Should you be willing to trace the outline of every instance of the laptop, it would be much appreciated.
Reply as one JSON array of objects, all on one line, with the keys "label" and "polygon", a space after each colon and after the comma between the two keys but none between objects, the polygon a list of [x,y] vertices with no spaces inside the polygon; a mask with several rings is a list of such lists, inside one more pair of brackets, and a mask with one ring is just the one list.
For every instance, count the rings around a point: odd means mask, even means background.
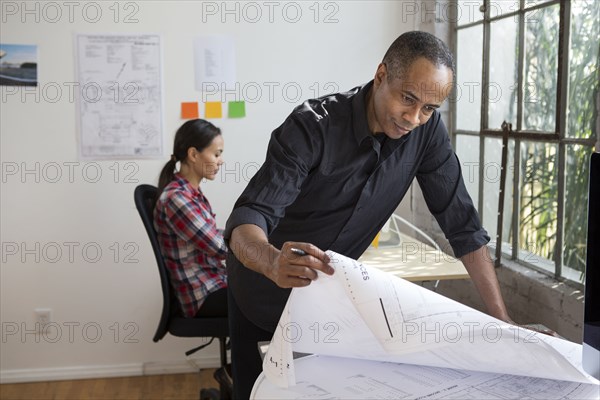
[{"label": "laptop", "polygon": [[584,370],[595,378],[600,380],[600,153],[593,153],[591,157],[589,187],[587,258],[586,263],[585,286],[584,325],[583,334],[583,351],[582,358]]}]

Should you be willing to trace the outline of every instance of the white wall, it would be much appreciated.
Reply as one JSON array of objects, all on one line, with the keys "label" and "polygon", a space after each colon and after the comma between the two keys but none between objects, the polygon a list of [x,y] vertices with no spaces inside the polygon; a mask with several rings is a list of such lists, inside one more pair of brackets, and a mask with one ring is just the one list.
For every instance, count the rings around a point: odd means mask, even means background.
[{"label": "white wall", "polygon": [[[2,2],[1,40],[5,43],[38,45],[39,97],[28,90],[1,87],[1,153],[2,169],[1,216],[2,261],[0,282],[2,334],[0,357],[2,382],[134,374],[186,370],[183,352],[200,341],[168,337],[158,344],[151,342],[162,305],[158,276],[149,243],[133,203],[133,190],[138,183],[155,183],[159,171],[170,153],[173,133],[180,124],[180,101],[203,100],[194,87],[192,40],[196,34],[225,33],[234,36],[237,54],[237,76],[241,91],[226,98],[213,97],[208,100],[238,100],[247,84],[263,88],[262,96],[248,105],[246,119],[213,121],[224,130],[226,163],[219,178],[202,186],[217,213],[218,223],[223,226],[235,200],[262,160],[270,133],[299,101],[290,101],[281,90],[287,83],[301,86],[303,99],[328,92],[331,83],[341,91],[370,80],[389,43],[402,32],[415,28],[415,22],[401,1],[339,1],[327,3],[296,2],[290,10],[288,2],[277,2],[271,16],[265,2],[255,2],[263,14],[256,20],[255,8],[244,11],[244,2],[145,1],[129,2],[95,2],[103,10],[98,22],[88,22],[83,10],[89,2],[77,2],[72,15],[62,1],[54,3],[63,14],[56,23],[56,11],[44,6],[45,2]],[[93,163],[78,160],[74,102],[69,99],[66,83],[74,82],[73,37],[73,33],[161,33],[163,40],[164,80],[164,135],[167,146],[163,160],[124,160]],[[24,332],[34,330],[34,308],[51,308],[53,321],[61,328],[47,337]],[[214,366],[218,361],[216,346],[195,356],[197,365]],[[51,101],[47,88],[58,86],[66,88],[58,101]],[[293,11],[299,7],[303,15],[297,23],[285,21],[295,17]],[[324,17],[334,11],[337,22],[323,23]],[[138,23],[124,23],[123,18],[131,12]],[[98,170],[103,174],[97,183],[89,182]],[[208,3],[217,14],[202,14]],[[270,98],[267,84],[278,84]],[[115,3],[121,14],[115,23]],[[57,167],[62,177],[54,184]],[[103,253],[97,258],[93,249],[100,248]],[[315,23],[315,5],[321,10]],[[14,175],[8,173],[15,166],[19,169]],[[234,13],[223,14],[225,6]],[[77,162],[70,171],[68,162]],[[132,263],[125,262],[129,253]]]}]

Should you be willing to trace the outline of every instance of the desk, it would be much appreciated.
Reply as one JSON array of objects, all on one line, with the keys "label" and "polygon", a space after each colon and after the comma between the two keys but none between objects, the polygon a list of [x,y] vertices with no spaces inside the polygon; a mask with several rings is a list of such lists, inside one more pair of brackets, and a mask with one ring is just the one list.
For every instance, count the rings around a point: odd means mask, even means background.
[{"label": "desk", "polygon": [[[413,224],[398,215],[393,214],[382,230],[378,248],[369,247],[359,260],[365,264],[393,274],[408,281],[424,281],[433,280],[437,281],[449,279],[467,279],[469,276],[461,261],[443,252],[432,238]],[[404,226],[410,229],[414,236],[410,236],[401,230],[399,226]],[[432,245],[415,238],[420,237]]]},{"label": "desk", "polygon": [[374,248],[370,246],[358,260],[367,265],[393,274],[409,281],[439,280],[454,279],[467,279],[469,276],[461,261],[450,256],[430,246],[411,238],[405,237],[400,245],[396,246]]}]

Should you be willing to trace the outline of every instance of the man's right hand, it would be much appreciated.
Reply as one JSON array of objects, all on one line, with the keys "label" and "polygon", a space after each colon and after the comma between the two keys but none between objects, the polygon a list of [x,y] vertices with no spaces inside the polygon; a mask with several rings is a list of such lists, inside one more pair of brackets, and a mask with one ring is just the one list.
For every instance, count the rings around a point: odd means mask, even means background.
[{"label": "man's right hand", "polygon": [[[308,286],[314,280],[318,277],[317,270],[332,276],[334,270],[329,264],[330,260],[326,253],[312,244],[300,242],[285,242],[275,259],[270,268],[265,270],[264,274],[279,286],[283,288],[300,287]],[[302,250],[306,255],[299,255],[291,249]]]},{"label": "man's right hand", "polygon": [[[246,267],[265,276],[282,288],[303,287],[308,285],[317,278],[317,270],[330,275],[335,271],[329,264],[330,260],[324,251],[309,243],[297,242],[285,242],[281,249],[277,249],[269,243],[264,231],[256,225],[248,224],[242,224],[233,229],[229,244],[232,251],[240,262]],[[295,254],[292,249],[302,250],[306,255]]]}]

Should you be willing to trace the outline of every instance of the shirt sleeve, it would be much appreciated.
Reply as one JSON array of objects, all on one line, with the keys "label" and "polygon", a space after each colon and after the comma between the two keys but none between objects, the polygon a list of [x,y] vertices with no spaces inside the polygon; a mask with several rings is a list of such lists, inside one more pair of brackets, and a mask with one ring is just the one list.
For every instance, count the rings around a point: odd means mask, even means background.
[{"label": "shirt sleeve", "polygon": [[197,248],[209,255],[221,259],[225,259],[227,254],[227,248],[222,235],[216,227],[216,221],[212,218],[209,220],[203,217],[201,209],[184,192],[178,191],[174,191],[168,198],[165,203],[165,221],[181,240],[193,243]]},{"label": "shirt sleeve", "polygon": [[252,179],[236,203],[232,212],[227,222],[224,234],[225,240],[229,239],[234,228],[243,224],[253,224],[259,226],[268,236],[274,230],[280,219],[284,216],[286,207],[293,203],[301,191],[302,185],[310,171],[318,161],[321,153],[320,136],[321,128],[315,123],[310,123],[310,118],[302,117],[296,114],[291,114],[282,125],[273,132],[269,143],[265,162]]},{"label": "shirt sleeve", "polygon": [[490,238],[482,226],[477,212],[464,184],[460,163],[451,146],[447,130],[438,114],[437,119],[433,126],[432,139],[429,144],[424,158],[417,172],[417,179],[423,193],[427,205],[430,211],[436,219],[458,258],[478,249],[489,242]]}]

